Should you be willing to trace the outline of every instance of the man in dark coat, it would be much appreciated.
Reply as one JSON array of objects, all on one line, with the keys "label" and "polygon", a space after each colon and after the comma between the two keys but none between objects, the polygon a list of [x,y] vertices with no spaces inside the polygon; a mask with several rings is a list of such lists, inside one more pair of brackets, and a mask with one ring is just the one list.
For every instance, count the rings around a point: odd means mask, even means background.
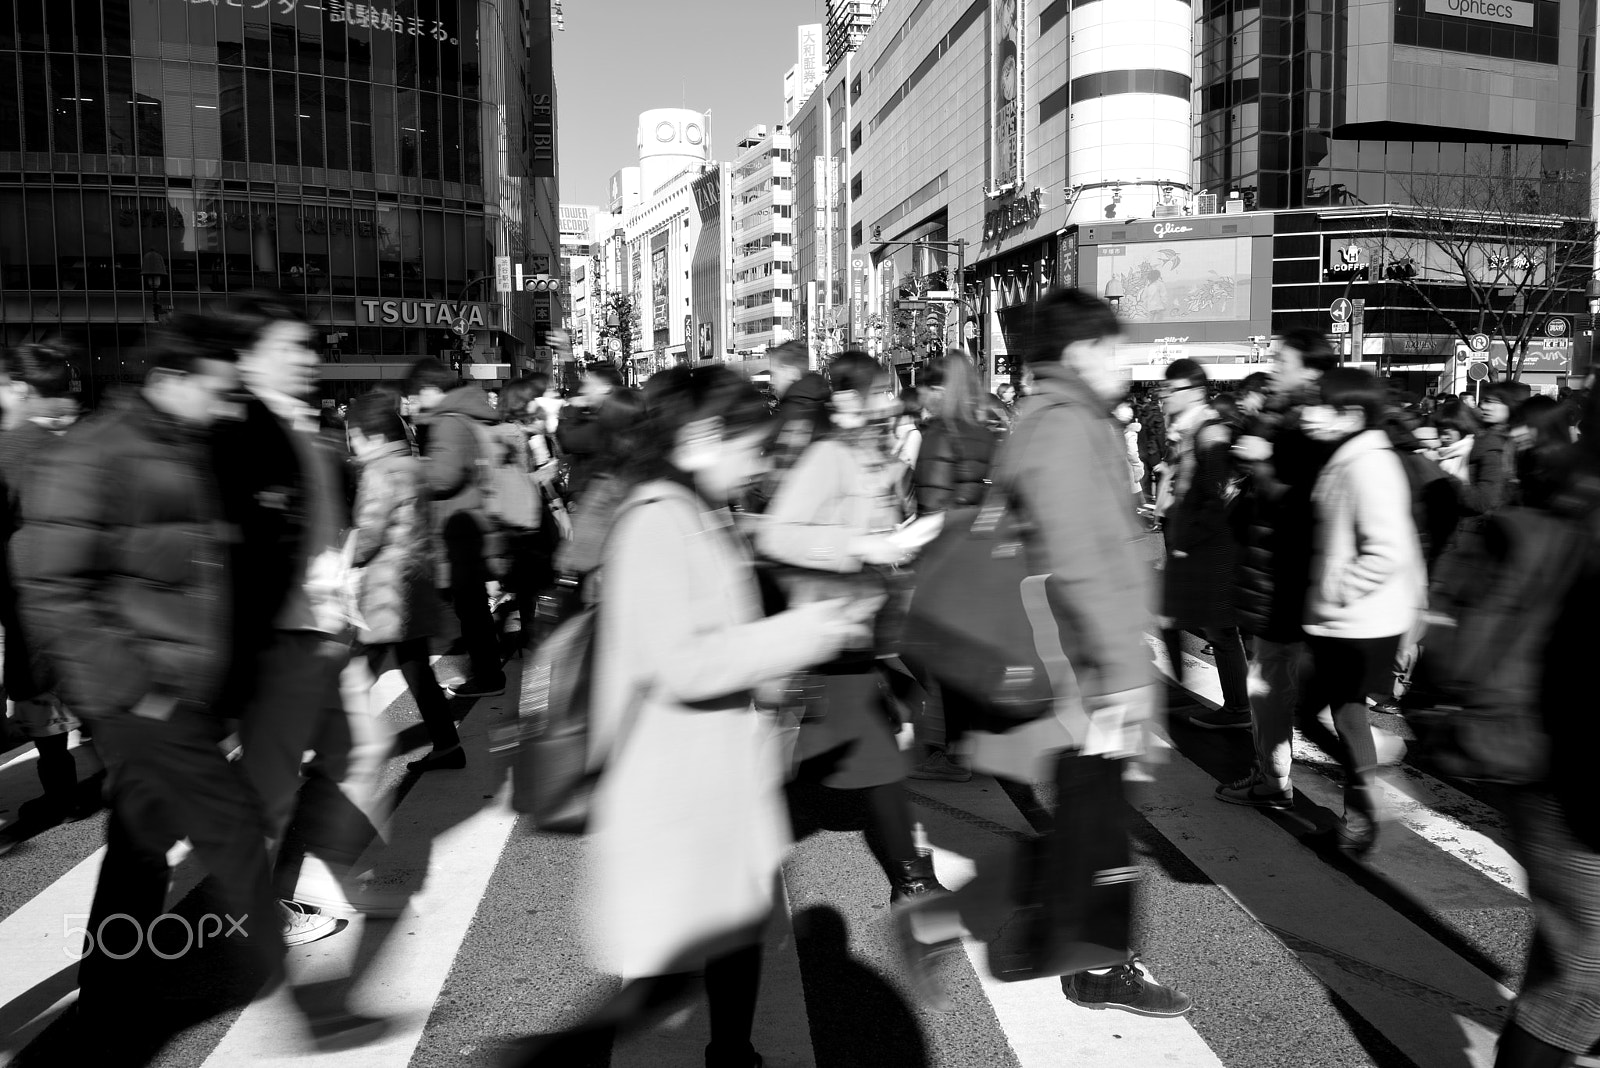
[{"label": "man in dark coat", "polygon": [[1207,729],[1250,728],[1252,723],[1248,687],[1248,659],[1235,612],[1234,594],[1237,547],[1228,516],[1236,495],[1235,468],[1229,453],[1233,439],[1227,426],[1207,402],[1207,377],[1202,364],[1183,358],[1167,367],[1164,394],[1165,413],[1176,440],[1170,468],[1163,474],[1161,516],[1164,524],[1166,561],[1163,576],[1162,615],[1166,621],[1163,632],[1176,680],[1184,677],[1180,634],[1188,626],[1202,630],[1214,651],[1225,703],[1219,710],[1194,705],[1189,711],[1189,723]]},{"label": "man in dark coat", "polygon": [[182,953],[184,935],[173,925],[170,944],[154,921],[163,911],[169,876],[166,851],[186,837],[211,875],[219,908],[241,925],[231,941],[269,979],[281,974],[283,947],[275,915],[262,812],[244,773],[218,748],[227,730],[213,710],[228,666],[229,598],[223,515],[206,448],[205,431],[230,405],[240,382],[231,347],[212,339],[203,322],[179,319],[156,350],[147,384],[58,443],[49,478],[33,482],[28,519],[13,545],[23,622],[39,656],[55,671],[60,695],[77,715],[94,723],[97,748],[107,767],[108,844],[87,926],[92,940],[79,969],[81,1033],[87,1041],[124,1044],[132,1040],[131,1024],[155,1007],[161,984],[150,983],[155,954]]},{"label": "man in dark coat", "polygon": [[589,366],[584,373],[578,397],[571,400],[563,410],[556,431],[557,442],[567,461],[567,495],[576,502],[595,475],[599,463],[608,453],[607,429],[601,417],[601,411],[612,394],[625,388],[621,373],[613,364],[598,363]]},{"label": "man in dark coat", "polygon": [[[506,685],[495,628],[488,601],[489,557],[493,548],[481,485],[481,432],[502,421],[478,386],[462,382],[434,358],[416,362],[408,379],[408,392],[422,437],[422,456],[433,503],[434,536],[439,539],[448,575],[448,595],[470,663],[470,676],[452,691],[458,696],[479,697],[503,693]],[[561,428],[567,431],[570,422],[564,417]]]},{"label": "man in dark coat", "polygon": [[69,748],[69,735],[80,723],[54,694],[47,663],[36,663],[18,613],[16,592],[7,563],[8,547],[25,520],[24,492],[39,461],[56,447],[62,434],[78,419],[78,406],[70,391],[72,374],[65,346],[29,342],[10,355],[10,374],[19,399],[19,421],[0,437],[0,621],[5,637],[4,683],[7,696],[15,703],[14,721],[38,750],[37,771],[44,794],[19,806],[17,833],[0,837],[0,853],[21,834],[58,823],[88,809],[77,802],[77,767]]},{"label": "man in dark coat", "polygon": [[1285,334],[1276,345],[1273,390],[1266,406],[1234,445],[1234,455],[1251,475],[1237,524],[1242,543],[1237,574],[1237,605],[1242,630],[1253,637],[1258,680],[1252,703],[1256,760],[1250,776],[1216,788],[1217,799],[1236,804],[1282,810],[1291,807],[1292,738],[1305,651],[1304,612],[1312,565],[1312,490],[1330,451],[1300,431],[1300,409],[1315,400],[1318,379],[1338,361],[1325,336],[1312,329],[1296,329]]}]

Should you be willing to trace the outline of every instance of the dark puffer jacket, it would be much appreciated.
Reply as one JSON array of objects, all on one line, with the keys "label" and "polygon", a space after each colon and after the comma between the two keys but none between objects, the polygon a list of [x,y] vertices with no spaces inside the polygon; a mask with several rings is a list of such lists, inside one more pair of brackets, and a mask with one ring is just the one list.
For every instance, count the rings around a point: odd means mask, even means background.
[{"label": "dark puffer jacket", "polygon": [[996,435],[986,426],[958,423],[938,417],[925,428],[914,477],[917,512],[926,514],[979,505],[988,489],[990,472],[998,445]]},{"label": "dark puffer jacket", "polygon": [[1517,449],[1509,431],[1503,426],[1486,428],[1475,435],[1468,463],[1469,481],[1460,491],[1463,510],[1472,530],[1482,528],[1482,518],[1518,502],[1518,487],[1516,461]]},{"label": "dark puffer jacket", "polygon": [[[47,664],[36,663],[18,613],[16,588],[8,564],[10,542],[26,520],[23,493],[42,454],[57,445],[62,434],[51,426],[59,422],[64,430],[76,415],[76,403],[67,400],[71,415],[56,414],[53,422],[28,418],[0,437],[0,625],[4,631],[4,684],[8,698],[17,701],[30,700],[52,689]],[[62,409],[58,401],[36,401],[33,406],[59,413]]]},{"label": "dark puffer jacket", "polygon": [[224,522],[203,436],[153,408],[139,394],[121,398],[114,409],[73,429],[52,453],[50,478],[36,479],[31,488],[28,521],[12,544],[23,621],[37,652],[57,674],[57,694],[80,718],[97,719],[126,714],[147,694],[167,697],[193,706],[210,707],[221,689],[228,660],[229,586],[225,563]]},{"label": "dark puffer jacket", "polygon": [[484,505],[480,468],[481,450],[479,432],[472,424],[490,427],[501,422],[499,414],[490,405],[482,389],[473,384],[450,390],[435,408],[418,421],[426,430],[426,439],[422,450],[427,481],[434,501],[433,520],[436,533],[442,533],[457,513],[480,513]]},{"label": "dark puffer jacket", "polygon": [[1313,441],[1300,430],[1298,408],[1291,404],[1277,404],[1247,429],[1247,434],[1265,437],[1273,444],[1273,455],[1268,462],[1252,464],[1248,490],[1236,507],[1235,520],[1240,547],[1236,565],[1235,607],[1242,632],[1276,642],[1304,641],[1302,623],[1311,570],[1314,512],[1310,498],[1317,478],[1332,452],[1328,447]]}]

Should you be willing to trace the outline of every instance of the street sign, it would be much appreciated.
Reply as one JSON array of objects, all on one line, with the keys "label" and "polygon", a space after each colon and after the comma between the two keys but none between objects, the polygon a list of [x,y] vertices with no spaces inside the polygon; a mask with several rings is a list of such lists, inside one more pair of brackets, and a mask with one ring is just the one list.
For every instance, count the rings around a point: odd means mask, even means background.
[{"label": "street sign", "polygon": [[1490,347],[1490,339],[1487,334],[1478,333],[1470,336],[1468,343],[1469,347],[1473,352],[1480,353],[1488,352]]},{"label": "street sign", "polygon": [[1559,316],[1553,316],[1548,319],[1545,325],[1545,335],[1550,338],[1564,338],[1570,333],[1570,323],[1566,318]]},{"label": "street sign", "polygon": [[1568,338],[1562,337],[1546,337],[1543,341],[1543,347],[1546,352],[1559,351],[1564,351],[1568,349],[1570,342]]},{"label": "street sign", "polygon": [[1467,367],[1466,374],[1469,379],[1475,381],[1482,381],[1488,377],[1489,371],[1487,363],[1482,361],[1478,361],[1471,364]]},{"label": "street sign", "polygon": [[496,270],[496,288],[499,293],[513,293],[512,260],[511,256],[496,256],[495,260]]},{"label": "street sign", "polygon": [[451,329],[454,334],[459,337],[465,336],[468,332],[469,328],[467,322],[463,319],[458,319],[452,324]]},{"label": "street sign", "polygon": [[920,311],[926,309],[927,301],[901,301],[897,302],[896,306],[899,310],[910,311]]},{"label": "street sign", "polygon": [[1343,321],[1335,320],[1332,325],[1332,333],[1341,335],[1350,333],[1351,325],[1349,321]]},{"label": "street sign", "polygon": [[[1331,318],[1335,324],[1347,324],[1353,316],[1354,310],[1352,303],[1349,299],[1341,297],[1334,300],[1331,304],[1329,310]],[[1341,333],[1346,331],[1336,331]]]}]

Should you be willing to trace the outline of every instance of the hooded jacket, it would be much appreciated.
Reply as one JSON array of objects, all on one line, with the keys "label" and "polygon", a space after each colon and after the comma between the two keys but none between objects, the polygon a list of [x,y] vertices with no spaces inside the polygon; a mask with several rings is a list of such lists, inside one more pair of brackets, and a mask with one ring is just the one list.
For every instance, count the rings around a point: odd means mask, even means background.
[{"label": "hooded jacket", "polygon": [[484,504],[480,485],[478,432],[472,423],[492,426],[502,421],[481,389],[469,384],[448,392],[436,407],[417,420],[427,431],[423,454],[427,485],[433,499],[433,530],[441,535],[453,517],[461,513],[481,514]]}]

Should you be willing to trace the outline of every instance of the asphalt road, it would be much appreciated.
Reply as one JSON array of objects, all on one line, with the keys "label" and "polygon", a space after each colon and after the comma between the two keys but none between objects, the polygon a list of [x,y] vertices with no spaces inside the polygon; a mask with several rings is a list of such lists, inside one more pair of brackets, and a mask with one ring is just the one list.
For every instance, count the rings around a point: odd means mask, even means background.
[{"label": "asphalt road", "polygon": [[[1135,944],[1149,973],[1191,994],[1196,1007],[1185,1020],[1157,1020],[1072,1006],[1053,980],[1006,984],[987,977],[981,942],[944,966],[957,1011],[927,1013],[907,995],[891,943],[887,884],[861,838],[862,814],[842,797],[807,812],[818,829],[797,844],[783,874],[784,907],[769,929],[756,1043],[770,1067],[1140,1065],[1145,1066],[1465,1068],[1491,1065],[1494,1037],[1516,988],[1531,929],[1524,889],[1492,801],[1402,762],[1383,773],[1391,818],[1378,851],[1363,864],[1346,860],[1325,834],[1340,806],[1336,768],[1308,741],[1297,742],[1296,809],[1274,816],[1215,802],[1210,791],[1249,766],[1248,732],[1208,732],[1174,721],[1168,760],[1130,788],[1135,859],[1142,871]],[[317,1065],[426,1068],[485,1064],[503,1036],[546,1031],[574,1021],[616,985],[589,965],[582,915],[583,840],[531,834],[505,807],[501,777],[487,751],[490,728],[515,714],[517,693],[458,705],[470,769],[408,779],[402,762],[426,746],[411,701],[387,678],[398,751],[387,772],[390,844],[382,858],[385,880],[414,894],[398,921],[353,919],[339,934],[291,952],[297,977],[334,981],[354,975],[354,1006],[392,1019],[393,1030],[373,1047],[315,1057]],[[58,1065],[73,981],[63,917],[87,911],[104,830],[103,815],[38,834],[0,860],[0,1064]],[[281,993],[252,1001],[225,954],[174,962],[171,1020],[153,1022],[173,1034],[156,1063],[169,1068],[301,1062],[308,1050],[296,1010]],[[1013,847],[1028,825],[990,778],[960,784],[911,782],[917,814],[947,884],[970,878],[973,858]],[[702,1064],[704,1007],[693,1003],[644,1032],[619,1041],[602,1064],[670,1068]],[[26,749],[0,754],[0,821],[37,786]],[[203,910],[206,886],[191,861],[177,868],[175,912]],[[1202,700],[1217,698],[1214,669],[1191,641],[1185,678]],[[1376,729],[1404,737],[1404,724],[1374,715]],[[87,780],[95,762],[80,748],[80,772]]]}]

